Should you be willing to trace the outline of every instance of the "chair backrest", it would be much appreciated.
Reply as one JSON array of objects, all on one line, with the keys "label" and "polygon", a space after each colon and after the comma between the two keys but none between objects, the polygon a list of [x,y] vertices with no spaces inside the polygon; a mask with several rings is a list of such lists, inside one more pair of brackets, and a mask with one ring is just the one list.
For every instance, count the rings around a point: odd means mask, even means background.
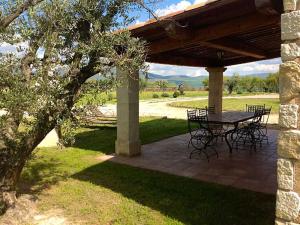
[{"label": "chair backrest", "polygon": [[250,105],[246,104],[246,112],[254,112],[254,113],[258,110],[264,110],[265,108],[265,104],[263,105]]},{"label": "chair backrest", "polygon": [[264,115],[262,117],[262,123],[265,125],[267,125],[269,118],[272,108],[273,107],[268,107],[270,108],[265,108],[264,111]]},{"label": "chair backrest", "polygon": [[198,115],[197,110],[198,109],[195,109],[191,110],[187,110],[187,116],[188,120],[197,120]]},{"label": "chair backrest", "polygon": [[199,109],[187,110],[188,124],[188,128],[190,133],[193,132],[192,125],[190,124],[195,123],[197,123],[198,127],[198,129],[202,129],[203,128],[203,124],[205,123],[207,124],[208,117],[207,116],[207,110],[202,108]]}]

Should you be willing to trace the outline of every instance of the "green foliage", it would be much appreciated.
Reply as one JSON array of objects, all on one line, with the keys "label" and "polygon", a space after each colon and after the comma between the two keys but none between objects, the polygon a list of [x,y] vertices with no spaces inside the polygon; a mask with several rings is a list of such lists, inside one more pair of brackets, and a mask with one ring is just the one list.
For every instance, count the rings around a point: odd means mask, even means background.
[{"label": "green foliage", "polygon": [[275,74],[270,74],[265,78],[258,77],[252,76],[239,76],[239,74],[234,74],[233,76],[224,78],[224,85],[229,94],[231,94],[235,92],[239,94],[245,92],[251,93],[258,92],[267,92],[278,93],[279,89],[278,83],[279,83],[278,73],[273,73]]},{"label": "green foliage", "polygon": [[[134,0],[93,0],[74,0],[70,1],[62,0],[41,1],[34,8],[22,7],[25,0],[12,0],[0,5],[0,41],[12,44],[22,44],[17,54],[0,54],[0,109],[4,109],[6,114],[0,117],[0,172],[0,189],[7,191],[15,190],[15,185],[19,178],[19,174],[32,152],[48,133],[58,125],[62,127],[62,133],[67,143],[72,144],[73,130],[70,125],[76,111],[74,105],[84,99],[88,104],[95,105],[102,104],[106,101],[100,97],[102,92],[109,92],[111,87],[119,84],[122,80],[115,80],[115,68],[125,71],[129,78],[135,79],[136,71],[146,70],[144,41],[131,36],[130,32],[123,29],[125,27],[132,23],[134,18],[130,12],[133,7],[139,7],[138,2]],[[2,19],[8,18],[15,11],[20,12],[7,27],[2,24]],[[83,86],[86,81],[95,75],[99,75],[105,79],[98,82],[89,82]],[[115,32],[122,29],[123,32]],[[17,9],[21,6],[21,11]]]},{"label": "green foliage", "polygon": [[184,83],[182,83],[178,85],[178,90],[180,94],[180,95],[184,95],[184,89],[185,87]]},{"label": "green foliage", "polygon": [[152,98],[159,98],[159,95],[155,93],[152,95]]},{"label": "green foliage", "polygon": [[165,80],[159,80],[154,83],[164,92],[168,86],[168,82]]},{"label": "green foliage", "polygon": [[209,86],[209,78],[205,78],[202,82],[203,86],[207,89]]},{"label": "green foliage", "polygon": [[232,94],[233,91],[236,90],[237,87],[240,81],[240,77],[239,74],[235,73],[236,74],[232,74],[234,75],[226,79],[225,80],[225,85],[227,88],[229,94]]},{"label": "green foliage", "polygon": [[277,92],[278,94],[279,90],[279,72],[271,74],[269,74],[265,81],[266,87],[266,91],[271,92]]},{"label": "green foliage", "polygon": [[[278,113],[279,109],[279,99],[265,98],[261,98],[257,99],[253,98],[225,98],[227,99],[223,99],[223,110],[226,111],[232,111],[230,110],[239,111],[244,111],[246,106],[246,104],[251,105],[261,105],[265,104],[268,107],[272,107],[272,109],[271,113]],[[195,101],[178,101],[170,103],[168,104],[173,107],[186,108],[205,108],[207,105],[207,100],[199,100]]]},{"label": "green foliage", "polygon": [[179,96],[180,96],[180,92],[176,91],[173,93],[173,97],[176,98]]},{"label": "green foliage", "polygon": [[164,92],[164,93],[161,94],[161,97],[169,97],[170,95],[169,94]]},{"label": "green foliage", "polygon": [[145,90],[148,86],[148,80],[143,78],[139,78],[139,91],[141,92]]}]

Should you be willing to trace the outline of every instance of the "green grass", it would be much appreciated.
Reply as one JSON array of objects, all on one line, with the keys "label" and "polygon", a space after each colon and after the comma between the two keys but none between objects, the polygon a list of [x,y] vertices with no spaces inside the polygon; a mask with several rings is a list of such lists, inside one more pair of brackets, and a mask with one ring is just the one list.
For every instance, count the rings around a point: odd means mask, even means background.
[{"label": "green grass", "polygon": [[[65,216],[72,222],[83,224],[117,224],[124,225],[139,224],[159,225],[163,224],[228,225],[264,225],[273,224],[275,207],[275,196],[262,194],[218,185],[201,182],[195,180],[142,169],[135,168],[110,162],[99,162],[97,156],[114,152],[114,142],[116,135],[116,129],[104,127],[81,128],[77,136],[77,141],[74,147],[63,150],[52,148],[39,149],[24,171],[22,177],[22,185],[19,189],[23,192],[31,192],[37,194],[39,199],[38,206],[40,210],[46,210],[58,208],[63,210]],[[141,122],[141,140],[143,144],[159,140],[174,135],[186,132],[186,121],[166,119],[144,118]]]},{"label": "green grass", "polygon": [[[245,110],[246,104],[251,105],[261,105],[265,104],[267,108],[268,107],[272,107],[272,113],[278,113],[279,109],[279,99],[261,98],[256,99],[252,98],[234,99],[235,98],[231,99],[223,99],[223,110],[225,111],[234,110],[239,111],[243,111]],[[206,106],[207,106],[207,100],[200,100],[196,101],[182,101],[170,103],[169,105],[173,107],[188,108],[202,108]]]},{"label": "green grass", "polygon": [[[81,105],[85,105],[89,104],[89,99],[94,99],[95,103],[99,104],[112,103],[116,103],[116,93],[114,90],[113,92],[107,93],[102,93],[92,97],[93,96],[86,96],[79,100],[78,104]],[[164,92],[160,91],[143,91],[139,93],[139,99],[142,100],[147,100],[154,99],[152,94],[157,94],[159,95],[159,99],[163,99],[166,98],[161,96]],[[197,90],[195,91],[187,91],[183,92],[186,94],[178,96],[178,98],[191,97],[207,97],[208,95],[208,91]],[[262,92],[248,93],[247,92],[240,94],[234,93],[230,95],[226,92],[223,93],[224,96],[245,96],[269,94],[270,93],[260,93]],[[164,93],[167,93],[172,100],[173,96],[174,91],[167,91]]]}]

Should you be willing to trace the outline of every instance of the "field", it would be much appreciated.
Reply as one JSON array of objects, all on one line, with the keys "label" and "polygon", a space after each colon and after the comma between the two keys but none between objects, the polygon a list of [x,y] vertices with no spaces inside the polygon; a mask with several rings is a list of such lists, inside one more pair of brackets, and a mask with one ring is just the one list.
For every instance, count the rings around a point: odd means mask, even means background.
[{"label": "field", "polygon": [[[117,99],[116,98],[116,93],[114,90],[113,92],[103,93],[99,94],[95,96],[87,95],[80,99],[78,103],[80,105],[85,105],[90,104],[89,100],[90,101],[94,102],[94,104],[100,105],[108,103],[116,103]],[[173,95],[174,91],[165,91],[167,92],[159,91],[142,91],[144,92],[139,92],[139,96],[140,100],[146,100],[157,99],[157,98],[153,98],[153,94],[157,94],[159,99],[164,99],[168,98],[173,99]],[[195,91],[185,91],[183,95],[178,96],[178,98],[195,97],[204,97],[208,96],[208,91],[198,90]],[[224,92],[224,96],[238,96],[259,95],[267,94],[269,93],[264,93],[258,92],[250,93],[244,92],[246,93],[238,94],[234,93],[230,95],[226,92]],[[167,93],[169,97],[162,97],[162,93]]]},{"label": "field", "polygon": [[[272,107],[272,109],[271,113],[278,113],[279,109],[279,99],[265,98],[253,99],[255,98],[246,98],[236,99],[232,98],[234,99],[223,99],[223,110],[226,111],[232,110],[237,111],[244,111],[245,109],[246,104],[251,105],[261,105],[265,104],[267,108],[268,107]],[[207,100],[199,100],[195,101],[182,101],[170,103],[169,106],[175,107],[186,108],[202,108],[206,106],[207,106]]]},{"label": "field", "polygon": [[[34,157],[27,165],[22,175],[22,184],[19,188],[22,193],[29,193],[36,194],[39,200],[38,205],[39,210],[44,211],[55,209],[61,209],[64,216],[68,218],[69,222],[79,224],[91,224],[140,225],[144,224],[151,225],[181,225],[185,224],[196,225],[272,225],[275,218],[275,196],[263,194],[207,183],[147,170],[130,167],[109,162],[103,162],[98,159],[100,155],[113,153],[116,134],[116,129],[111,127],[89,127],[78,130],[75,146],[62,150],[51,148],[45,148],[37,150]],[[152,142],[186,132],[186,120],[143,118],[140,123],[141,133],[141,140],[143,144]]]}]

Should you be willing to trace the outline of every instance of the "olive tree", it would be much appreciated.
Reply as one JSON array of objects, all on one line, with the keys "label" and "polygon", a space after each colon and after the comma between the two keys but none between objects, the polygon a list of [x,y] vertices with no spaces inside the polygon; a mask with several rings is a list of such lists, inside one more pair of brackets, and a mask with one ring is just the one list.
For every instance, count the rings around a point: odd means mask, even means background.
[{"label": "olive tree", "polygon": [[133,21],[129,13],[132,7],[139,7],[143,2],[135,0],[19,0],[9,1],[1,1],[0,30],[0,41],[13,44],[23,43],[16,54],[1,54],[0,67],[0,108],[4,114],[0,118],[0,204],[3,210],[15,204],[16,198],[16,186],[23,168],[33,151],[46,135],[59,124],[70,117],[75,103],[79,95],[80,89],[87,79],[97,74],[111,78],[115,67],[119,67],[130,76],[138,70],[144,67],[145,53],[144,44],[141,40],[131,37],[129,32],[123,28]]}]

